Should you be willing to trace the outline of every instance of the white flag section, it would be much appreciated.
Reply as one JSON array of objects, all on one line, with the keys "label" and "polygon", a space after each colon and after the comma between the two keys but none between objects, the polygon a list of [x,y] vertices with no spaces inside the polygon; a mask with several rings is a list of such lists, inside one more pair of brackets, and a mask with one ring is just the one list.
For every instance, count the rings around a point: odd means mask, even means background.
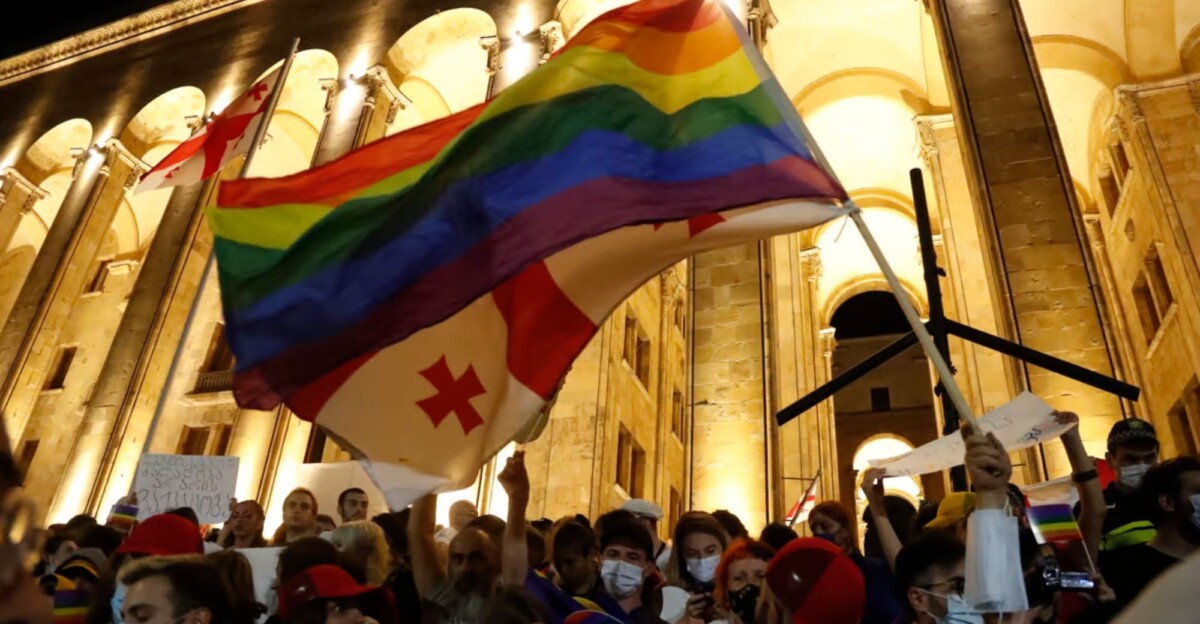
[{"label": "white flag section", "polygon": [[369,498],[368,518],[388,511],[383,494],[375,485],[360,463],[355,461],[331,463],[308,463],[297,466],[295,470],[294,487],[303,487],[312,491],[317,500],[319,513],[327,514],[341,525],[337,504],[339,495],[348,488],[361,488]]},{"label": "white flag section", "polygon": [[[1075,425],[1061,425],[1056,422],[1052,408],[1038,397],[1026,391],[1004,405],[981,417],[978,423],[984,433],[992,432],[1008,451],[1015,451],[1057,438]],[[888,476],[908,476],[925,474],[950,468],[962,464],[965,453],[965,447],[961,436],[956,433],[944,436],[902,455],[886,459],[869,461],[872,468],[885,468]]]},{"label": "white flag section", "polygon": [[629,226],[577,243],[528,268],[441,323],[424,329],[364,360],[353,370],[338,369],[291,398],[292,410],[320,424],[373,462],[368,469],[393,509],[401,508],[427,492],[463,489],[475,479],[479,466],[514,438],[536,416],[573,361],[613,310],[643,283],[684,258],[699,252],[805,229],[846,213],[830,202],[793,200],[743,208],[667,224]]},{"label": "white flag section", "polygon": [[145,454],[140,458],[133,486],[138,502],[138,521],[178,508],[187,507],[195,511],[200,524],[222,523],[229,517],[229,500],[234,496],[238,471],[239,461],[238,457],[173,455],[167,454]]},{"label": "white flag section", "polygon": [[235,158],[248,152],[259,125],[265,119],[271,95],[277,84],[281,69],[276,69],[260,79],[222,111],[216,115],[201,129],[165,157],[143,176],[135,191],[142,192],[162,188],[194,184],[214,175]]},{"label": "white flag section", "polygon": [[1062,504],[1073,505],[1079,501],[1078,491],[1070,476],[1069,476],[1025,486],[1021,486],[1021,490],[1028,500],[1031,506],[1037,506],[1055,504]]}]

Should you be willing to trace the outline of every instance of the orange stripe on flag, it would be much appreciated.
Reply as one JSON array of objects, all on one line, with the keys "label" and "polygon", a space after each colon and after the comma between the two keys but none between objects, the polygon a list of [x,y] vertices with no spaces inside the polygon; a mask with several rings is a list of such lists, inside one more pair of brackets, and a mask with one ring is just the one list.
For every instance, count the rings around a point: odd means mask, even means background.
[{"label": "orange stripe on flag", "polygon": [[574,41],[575,46],[586,46],[601,50],[624,54],[637,66],[654,73],[663,74],[685,74],[705,69],[742,50],[743,46],[731,24],[725,21],[716,21],[701,30],[688,33],[669,33],[618,22],[598,23],[579,34]]},{"label": "orange stripe on flag", "polygon": [[725,10],[720,0],[646,0],[616,9],[597,18],[593,23],[612,21],[618,21],[640,26],[647,26],[666,32],[688,32],[701,29],[715,21],[722,20]]}]

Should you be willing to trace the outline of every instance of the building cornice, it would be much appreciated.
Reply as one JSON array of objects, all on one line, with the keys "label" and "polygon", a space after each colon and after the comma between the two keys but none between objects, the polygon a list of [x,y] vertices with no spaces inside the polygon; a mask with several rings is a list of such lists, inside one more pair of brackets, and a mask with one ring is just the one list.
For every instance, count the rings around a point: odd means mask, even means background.
[{"label": "building cornice", "polygon": [[102,52],[106,52],[158,34],[165,30],[232,10],[240,6],[254,3],[261,0],[178,0],[172,3],[160,6],[140,13],[0,61],[0,86],[41,73],[60,66],[81,60]]}]

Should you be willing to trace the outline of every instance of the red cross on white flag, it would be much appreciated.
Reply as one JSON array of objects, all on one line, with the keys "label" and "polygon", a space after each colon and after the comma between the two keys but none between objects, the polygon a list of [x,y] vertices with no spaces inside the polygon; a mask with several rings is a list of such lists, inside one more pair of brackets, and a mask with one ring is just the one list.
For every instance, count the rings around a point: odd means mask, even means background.
[{"label": "red cross on white flag", "polygon": [[229,162],[239,156],[247,153],[259,126],[267,115],[267,107],[281,70],[276,69],[260,79],[191,137],[185,141],[142,176],[136,192],[193,184],[214,176]]}]

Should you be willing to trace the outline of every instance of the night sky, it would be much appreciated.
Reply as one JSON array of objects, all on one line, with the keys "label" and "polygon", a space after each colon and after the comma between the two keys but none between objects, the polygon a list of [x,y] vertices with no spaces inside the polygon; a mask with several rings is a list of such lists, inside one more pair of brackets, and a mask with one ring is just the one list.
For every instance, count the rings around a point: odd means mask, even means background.
[{"label": "night sky", "polygon": [[143,11],[158,5],[167,4],[172,0],[5,0],[5,4],[12,4],[5,11],[5,36],[0,39],[0,58],[7,58],[32,49]]}]

